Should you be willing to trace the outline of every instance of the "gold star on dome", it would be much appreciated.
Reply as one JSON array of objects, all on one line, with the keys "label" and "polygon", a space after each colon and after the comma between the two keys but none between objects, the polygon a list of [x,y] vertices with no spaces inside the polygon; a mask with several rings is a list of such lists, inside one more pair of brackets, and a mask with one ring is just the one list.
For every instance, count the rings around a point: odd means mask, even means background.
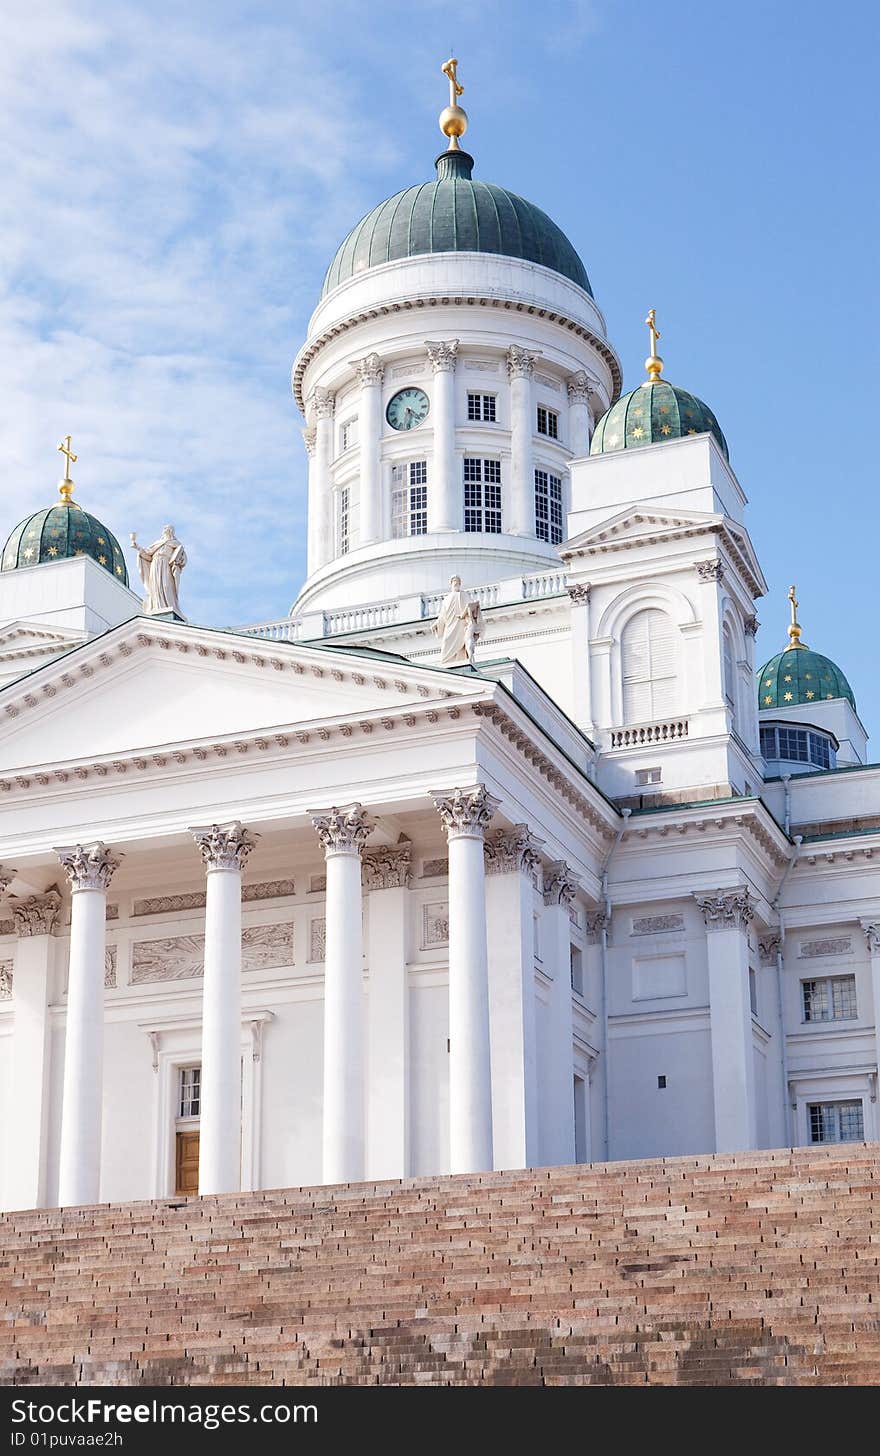
[{"label": "gold star on dome", "polygon": [[784,676],[784,681],[789,684],[792,680],[792,675],[788,674]]},{"label": "gold star on dome", "polygon": [[807,700],[811,700],[814,698],[815,694],[813,690],[807,690],[805,695]]},{"label": "gold star on dome", "polygon": [[665,414],[669,414],[669,405],[660,405],[660,413]]},{"label": "gold star on dome", "polygon": [[48,555],[52,557],[57,556],[57,547],[51,546],[48,549]]},{"label": "gold star on dome", "polygon": [[833,700],[834,695],[830,692],[826,694],[826,700]]},{"label": "gold star on dome", "polygon": [[620,437],[616,433],[607,437],[607,442],[609,446],[614,447],[619,444]]},{"label": "gold star on dome", "polygon": [[811,673],[807,672],[804,676],[805,676],[805,680],[810,681],[812,677]]},{"label": "gold star on dome", "polygon": [[118,565],[117,565],[115,569],[117,575],[120,576],[122,575],[122,567]]},{"label": "gold star on dome", "polygon": [[33,557],[35,553],[34,548],[29,547],[24,550],[23,554],[25,559],[29,560]]},{"label": "gold star on dome", "polygon": [[100,537],[97,540],[97,544],[102,546],[106,544],[105,539],[106,538]]},{"label": "gold star on dome", "polygon": [[664,436],[668,436],[671,432],[671,426],[664,423],[661,427],[661,432]]},{"label": "gold star on dome", "polygon": [[103,554],[98,556],[98,560],[99,564],[103,565],[107,565],[107,558]]},{"label": "gold star on dome", "polygon": [[784,694],[784,701],[793,701],[793,693],[789,691]]},{"label": "gold star on dome", "polygon": [[692,427],[687,430],[687,434],[690,435],[694,435],[698,432]]},{"label": "gold star on dome", "polygon": [[766,695],[764,699],[765,704],[769,706],[772,702],[772,698],[771,695]]},{"label": "gold star on dome", "polygon": [[641,439],[645,433],[641,426],[636,426],[632,431],[634,438]]}]

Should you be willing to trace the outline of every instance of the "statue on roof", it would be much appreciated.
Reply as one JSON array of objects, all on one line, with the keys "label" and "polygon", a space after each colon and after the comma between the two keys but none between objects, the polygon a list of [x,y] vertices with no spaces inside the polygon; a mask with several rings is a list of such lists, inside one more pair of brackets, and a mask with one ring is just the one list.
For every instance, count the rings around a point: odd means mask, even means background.
[{"label": "statue on roof", "polygon": [[145,589],[144,610],[147,614],[154,615],[170,612],[182,618],[179,599],[180,576],[187,560],[183,545],[176,538],[173,525],[163,526],[161,537],[147,548],[140,548],[133,532],[130,537],[131,545],[137,552],[139,573]]},{"label": "statue on roof", "polygon": [[479,602],[461,588],[461,578],[455,574],[450,581],[450,590],[445,597],[433,627],[434,634],[441,638],[439,665],[445,667],[469,664],[475,666],[474,656],[476,644],[484,630],[484,622]]}]

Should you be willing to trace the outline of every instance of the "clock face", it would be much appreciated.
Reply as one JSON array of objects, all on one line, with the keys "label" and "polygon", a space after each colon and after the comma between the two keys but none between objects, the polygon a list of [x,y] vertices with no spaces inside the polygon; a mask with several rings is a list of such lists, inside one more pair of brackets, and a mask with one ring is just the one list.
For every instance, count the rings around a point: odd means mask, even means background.
[{"label": "clock face", "polygon": [[389,402],[386,411],[386,420],[395,430],[406,430],[414,428],[424,421],[429,411],[429,398],[420,388],[410,387],[397,392]]}]

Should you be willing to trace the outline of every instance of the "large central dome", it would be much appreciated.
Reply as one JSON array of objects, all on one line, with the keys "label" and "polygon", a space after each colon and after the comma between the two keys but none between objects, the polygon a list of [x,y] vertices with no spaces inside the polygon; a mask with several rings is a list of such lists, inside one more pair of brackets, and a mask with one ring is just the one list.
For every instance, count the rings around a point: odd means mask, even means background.
[{"label": "large central dome", "polygon": [[585,267],[568,238],[546,213],[518,195],[493,184],[472,179],[473,158],[463,150],[445,151],[437,160],[437,180],[411,186],[378,205],[355,226],[334,255],[323,284],[322,297],[352,277],[389,262],[420,255],[453,252],[475,252],[509,256],[542,265],[569,279],[593,297]]}]

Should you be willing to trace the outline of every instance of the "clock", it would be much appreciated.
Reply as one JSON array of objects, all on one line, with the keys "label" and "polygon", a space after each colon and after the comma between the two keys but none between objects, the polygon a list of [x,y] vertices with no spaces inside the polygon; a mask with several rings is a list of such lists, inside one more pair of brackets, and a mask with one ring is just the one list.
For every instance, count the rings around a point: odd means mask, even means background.
[{"label": "clock", "polygon": [[409,430],[421,424],[428,415],[430,406],[428,397],[420,388],[410,387],[400,391],[393,396],[387,405],[386,418],[389,424],[396,430]]}]

